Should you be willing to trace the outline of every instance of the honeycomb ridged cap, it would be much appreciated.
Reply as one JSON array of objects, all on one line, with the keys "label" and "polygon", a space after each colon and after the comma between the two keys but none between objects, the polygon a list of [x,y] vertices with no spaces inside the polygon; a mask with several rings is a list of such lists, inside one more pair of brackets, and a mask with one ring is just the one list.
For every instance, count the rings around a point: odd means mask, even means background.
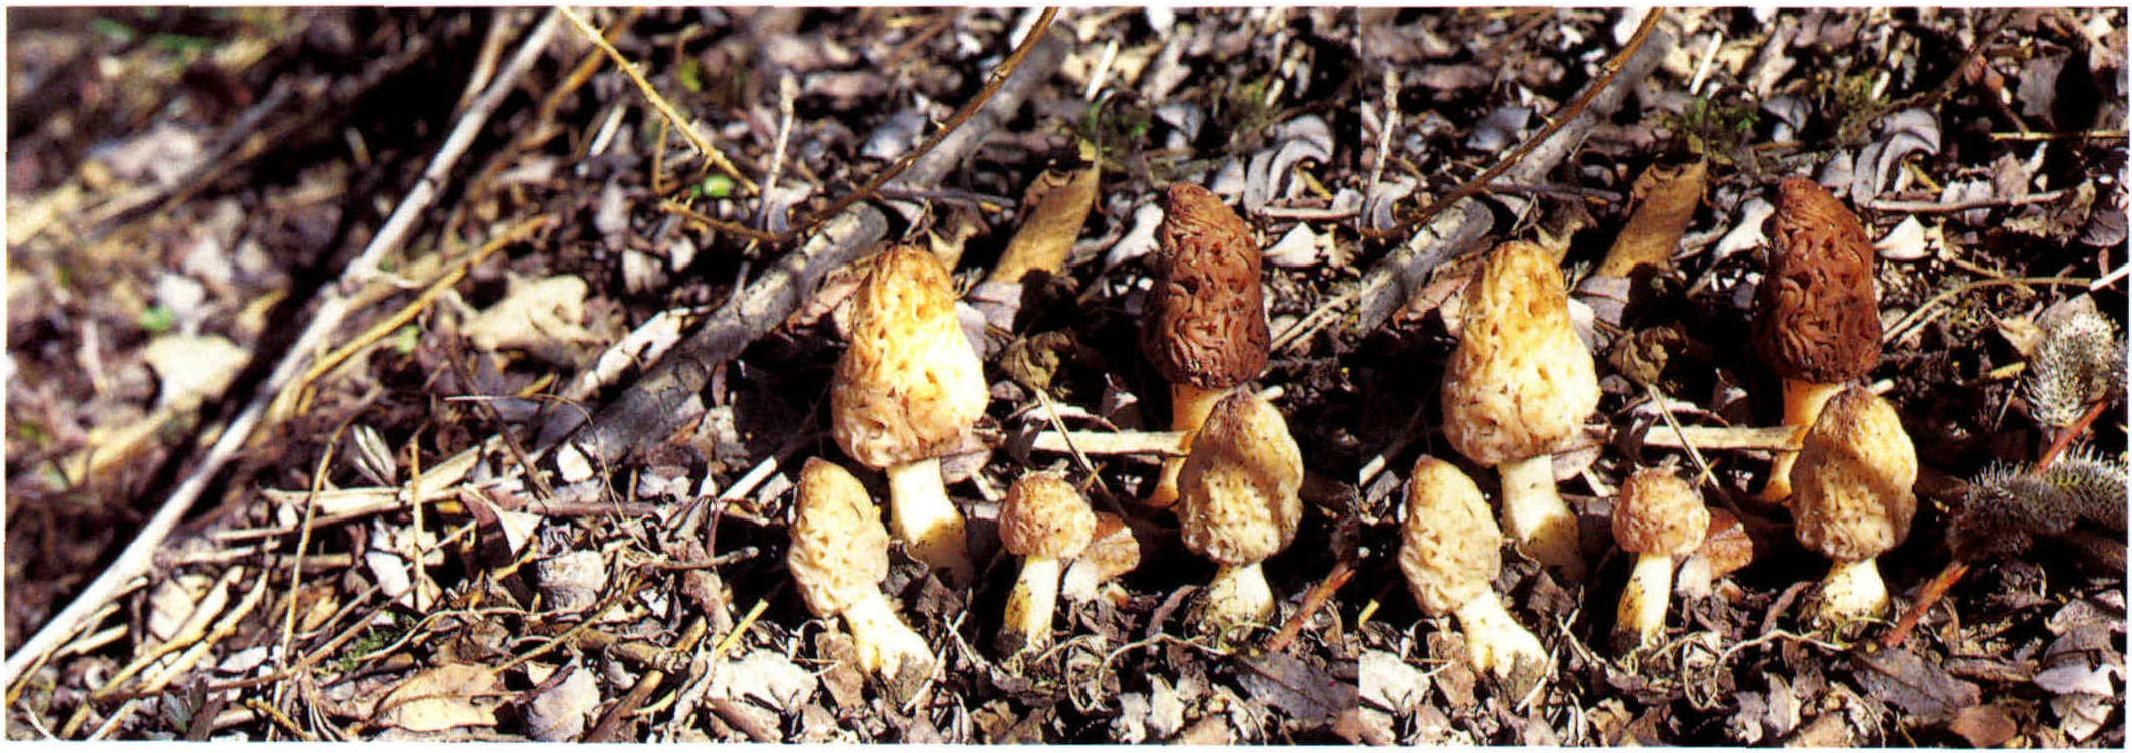
[{"label": "honeycomb ridged cap", "polygon": [[1791,503],[1799,543],[1836,561],[1849,562],[1873,558],[1904,541],[1917,505],[1913,488],[1919,469],[1914,447],[1902,427],[1897,411],[1886,401],[1854,385],[1830,400],[1807,434],[1791,474],[1794,491]]},{"label": "honeycomb ridged cap", "polygon": [[998,517],[999,530],[1003,546],[1010,553],[1018,556],[1068,559],[1078,556],[1091,541],[1097,523],[1095,513],[1081,494],[1059,474],[1050,472],[1030,472],[1017,479],[1007,493]]},{"label": "honeycomb ridged cap", "polygon": [[1645,554],[1680,555],[1693,550],[1703,542],[1709,528],[1710,514],[1694,486],[1670,471],[1645,467],[1637,471],[1623,483],[1613,509],[1612,530],[1616,541],[1623,551]]},{"label": "honeycomb ridged cap", "polygon": [[964,333],[956,313],[956,301],[950,275],[929,251],[911,246],[893,246],[877,255],[853,298],[849,345],[838,362],[831,394],[834,439],[848,456],[872,468],[884,468],[948,454],[959,447],[966,433],[984,413],[990,395],[981,360]]},{"label": "honeycomb ridged cap", "polygon": [[1462,331],[1459,344],[1446,367],[1441,395],[1444,433],[1452,446],[1471,460],[1490,466],[1550,453],[1579,431],[1585,418],[1597,408],[1600,395],[1593,357],[1574,330],[1560,273],[1553,252],[1536,244],[1514,240],[1493,250],[1465,292]]},{"label": "honeycomb ridged cap", "polygon": [[1299,493],[1302,477],[1301,454],[1277,408],[1247,389],[1239,389],[1218,403],[1197,436],[1180,472],[1178,514],[1184,543],[1195,554],[1225,566],[1242,566],[1260,562],[1288,547],[1296,533],[1302,510]]},{"label": "honeycomb ridged cap", "polygon": [[889,539],[876,505],[860,482],[842,466],[817,458],[809,458],[801,472],[797,492],[795,521],[791,527],[787,564],[810,610],[822,618],[837,615],[873,590],[887,577]]},{"label": "honeycomb ridged cap", "polygon": [[1408,486],[1399,562],[1411,591],[1422,608],[1433,617],[1448,614],[1464,604],[1488,594],[1501,564],[1499,545],[1501,533],[1482,494],[1472,480],[1456,466],[1434,457],[1424,456],[1417,461]]}]

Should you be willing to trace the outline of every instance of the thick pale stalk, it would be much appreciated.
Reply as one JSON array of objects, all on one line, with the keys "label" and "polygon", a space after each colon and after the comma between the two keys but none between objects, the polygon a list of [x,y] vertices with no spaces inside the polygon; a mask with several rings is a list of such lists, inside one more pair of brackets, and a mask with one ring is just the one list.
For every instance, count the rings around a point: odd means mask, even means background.
[{"label": "thick pale stalk", "polygon": [[1617,614],[1616,632],[1636,635],[1638,646],[1647,646],[1657,642],[1663,636],[1665,616],[1669,602],[1673,572],[1672,559],[1668,554],[1639,554],[1630,578],[1620,598]]},{"label": "thick pale stalk", "polygon": [[1819,615],[1822,620],[1833,623],[1839,623],[1857,618],[1876,615],[1888,605],[1889,596],[1874,559],[1865,559],[1854,562],[1835,562],[1822,584],[1821,603]]},{"label": "thick pale stalk", "polygon": [[1543,454],[1530,458],[1502,463],[1498,468],[1502,481],[1503,503],[1500,515],[1503,528],[1529,555],[1544,565],[1558,568],[1563,577],[1571,581],[1581,581],[1587,571],[1580,551],[1578,519],[1559,494],[1552,473],[1551,455]]},{"label": "thick pale stalk", "polygon": [[1491,672],[1500,677],[1510,678],[1520,663],[1528,663],[1536,668],[1547,663],[1547,653],[1537,638],[1506,611],[1497,595],[1490,590],[1456,608],[1454,612],[1465,635],[1471,665],[1476,669]]},{"label": "thick pale stalk", "polygon": [[[1783,380],[1785,411],[1782,425],[1793,428],[1793,444],[1800,442],[1817,419],[1827,402],[1842,391],[1843,384],[1820,384],[1787,378]],[[1792,488],[1790,477],[1798,452],[1790,449],[1775,452],[1770,473],[1763,489],[1755,498],[1766,503],[1779,503],[1791,496]]]},{"label": "thick pale stalk", "polygon": [[1007,600],[1001,641],[1003,650],[1011,654],[1044,647],[1050,643],[1052,619],[1060,582],[1061,564],[1058,559],[1046,557],[1028,557]]},{"label": "thick pale stalk", "polygon": [[890,486],[891,532],[895,538],[906,543],[914,557],[942,573],[943,580],[954,586],[967,585],[974,576],[975,568],[968,555],[965,517],[946,494],[937,458],[889,467],[886,471]]},{"label": "thick pale stalk", "polygon": [[878,591],[873,591],[846,609],[843,615],[852,635],[855,652],[862,669],[886,680],[894,680],[905,666],[929,673],[935,659],[928,644],[896,614],[885,596]]},{"label": "thick pale stalk", "polygon": [[[1203,425],[1216,404],[1230,393],[1232,388],[1210,390],[1198,388],[1187,384],[1173,384],[1171,389],[1173,414],[1171,430],[1185,433],[1181,449],[1188,453],[1197,430]],[[1173,457],[1165,460],[1160,478],[1154,490],[1144,502],[1153,507],[1170,507],[1179,497],[1178,480],[1184,457]]]},{"label": "thick pale stalk", "polygon": [[1276,604],[1259,562],[1244,566],[1224,566],[1219,569],[1212,581],[1201,593],[1197,611],[1198,621],[1205,633],[1220,636],[1239,626],[1268,623],[1274,615]]}]

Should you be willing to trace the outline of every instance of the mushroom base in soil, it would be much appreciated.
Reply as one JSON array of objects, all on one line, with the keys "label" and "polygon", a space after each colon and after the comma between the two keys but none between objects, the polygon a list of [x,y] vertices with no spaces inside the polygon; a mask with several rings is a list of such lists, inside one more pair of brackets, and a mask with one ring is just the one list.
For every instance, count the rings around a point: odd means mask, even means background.
[{"label": "mushroom base in soil", "polygon": [[1506,678],[1516,676],[1522,666],[1538,669],[1547,663],[1547,652],[1535,635],[1521,625],[1507,611],[1498,597],[1491,591],[1461,604],[1453,610],[1464,634],[1472,667]]},{"label": "mushroom base in soil", "polygon": [[[1784,411],[1782,426],[1793,427],[1793,442],[1800,441],[1815,422],[1828,401],[1844,389],[1844,384],[1820,384],[1786,377],[1783,381]],[[1799,453],[1790,449],[1775,452],[1767,482],[1756,498],[1761,502],[1780,503],[1792,495],[1791,472]]]},{"label": "mushroom base in soil", "polygon": [[1824,622],[1837,623],[1877,615],[1888,605],[1889,595],[1873,558],[1851,562],[1835,562],[1822,582],[1818,618]]},{"label": "mushroom base in soil", "polygon": [[1259,562],[1243,566],[1222,566],[1211,581],[1201,592],[1193,612],[1194,620],[1207,635],[1226,636],[1239,627],[1268,624],[1276,613],[1276,602]]},{"label": "mushroom base in soil", "polygon": [[[1183,383],[1176,383],[1171,386],[1172,408],[1172,430],[1185,432],[1181,449],[1189,451],[1194,436],[1218,402],[1232,392],[1234,388],[1206,389]],[[1156,487],[1143,502],[1149,506],[1166,507],[1173,506],[1179,497],[1178,481],[1184,461],[1184,455],[1165,459]]]},{"label": "mushroom base in soil", "polygon": [[1665,617],[1673,581],[1672,556],[1664,554],[1640,554],[1618,603],[1615,632],[1616,636],[1625,636],[1637,646],[1647,646],[1655,643],[1663,636]]},{"label": "mushroom base in soil", "polygon": [[886,472],[890,488],[890,529],[896,539],[905,542],[911,555],[941,573],[942,579],[953,585],[967,584],[974,578],[975,567],[967,552],[966,523],[964,516],[946,494],[938,458],[928,459],[889,467]]},{"label": "mushroom base in soil", "polygon": [[1501,514],[1503,528],[1529,556],[1544,565],[1557,568],[1566,579],[1580,582],[1586,574],[1586,565],[1580,551],[1578,519],[1556,489],[1551,456],[1543,454],[1530,458],[1502,463],[1499,468],[1503,491]]},{"label": "mushroom base in soil", "polygon": [[1027,557],[1007,601],[1000,643],[1001,649],[1009,654],[1043,647],[1051,642],[1051,625],[1062,569],[1059,559],[1046,557]]},{"label": "mushroom base in soil", "polygon": [[935,658],[928,644],[894,612],[885,595],[875,592],[860,598],[842,613],[852,635],[856,656],[862,669],[884,679],[893,680],[907,667],[921,674],[929,674],[935,662]]}]

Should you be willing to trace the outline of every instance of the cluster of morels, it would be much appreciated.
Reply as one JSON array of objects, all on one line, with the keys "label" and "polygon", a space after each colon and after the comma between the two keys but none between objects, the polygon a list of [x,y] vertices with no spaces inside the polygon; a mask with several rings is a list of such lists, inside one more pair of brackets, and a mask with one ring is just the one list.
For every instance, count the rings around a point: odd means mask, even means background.
[{"label": "cluster of morels", "polygon": [[[1500,529],[1475,481],[1450,461],[1424,455],[1412,467],[1398,563],[1425,614],[1456,616],[1475,668],[1509,678],[1544,669],[1548,653],[1493,592],[1505,531],[1516,548],[1571,582],[1586,577],[1576,515],[1557,492],[1551,457],[1579,432],[1601,398],[1593,357],[1573,327],[1556,249],[1515,240],[1493,249],[1466,290],[1459,342],[1445,370],[1441,395],[1444,432],[1452,449],[1500,473]],[[950,275],[926,249],[898,246],[879,252],[853,300],[849,346],[838,365],[832,400],[835,439],[849,458],[886,473],[890,494],[887,531],[863,487],[844,468],[819,458],[808,461],[800,482],[788,564],[813,612],[846,620],[865,669],[888,678],[936,663],[925,642],[897,617],[880,590],[890,533],[951,585],[968,585],[975,575],[963,516],[944,492],[938,457],[956,451],[989,397],[980,361],[958,323]],[[1171,385],[1172,428],[1182,433],[1186,455],[1167,461],[1144,503],[1174,509],[1186,548],[1220,567],[1196,598],[1190,621],[1220,644],[1238,628],[1269,622],[1277,602],[1258,564],[1289,546],[1301,519],[1302,456],[1278,408],[1246,386],[1266,368],[1269,341],[1258,250],[1248,225],[1210,191],[1181,183],[1167,189],[1141,348]],[[1854,383],[1878,363],[1881,337],[1870,238],[1845,204],[1810,180],[1792,177],[1779,185],[1777,209],[1764,227],[1772,248],[1753,314],[1759,355],[1784,382],[1784,417],[1800,449],[1779,454],[1760,497],[1790,507],[1797,541],[1833,563],[1819,590],[1817,620],[1838,623],[1881,613],[1889,599],[1874,558],[1905,540],[1916,508],[1917,455],[1893,405]],[[1000,648],[1010,655],[1049,644],[1060,585],[1080,593],[1137,565],[1138,545],[1121,518],[1096,514],[1073,484],[1055,472],[1028,472],[1008,491],[998,525],[1003,548],[1024,562],[1007,603]],[[1675,565],[1702,545],[1713,519],[1695,485],[1669,468],[1641,468],[1626,480],[1613,507],[1613,539],[1636,560],[1620,601],[1615,633],[1631,649],[1662,638]],[[1989,472],[1948,534],[1958,558],[2001,556],[2026,543],[1999,534],[2007,528],[2045,535],[2084,520],[2123,521],[2124,471],[2106,460],[2077,452],[2047,472]],[[2097,315],[2046,344],[2033,392],[2077,413],[2109,393],[2100,359],[2124,352],[2109,322]],[[1062,563],[1105,547],[1104,566],[1062,572]]]}]

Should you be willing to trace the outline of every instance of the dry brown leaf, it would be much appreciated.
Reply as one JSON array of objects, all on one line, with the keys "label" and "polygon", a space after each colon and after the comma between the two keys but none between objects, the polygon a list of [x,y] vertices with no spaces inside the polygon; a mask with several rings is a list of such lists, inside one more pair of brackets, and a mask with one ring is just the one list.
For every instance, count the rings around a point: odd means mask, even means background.
[{"label": "dry brown leaf", "polygon": [[1960,735],[1972,745],[1978,747],[1996,747],[2012,739],[2020,731],[2017,722],[2005,707],[1995,703],[1967,707],[1959,712],[1949,725],[1950,730]]},{"label": "dry brown leaf", "polygon": [[1702,201],[1707,181],[1707,162],[1699,160],[1683,165],[1654,164],[1638,177],[1632,191],[1637,206],[1595,274],[1614,277],[1627,277],[1643,267],[1660,273],[1672,267],[1672,257],[1688,224]]},{"label": "dry brown leaf", "polygon": [[1018,283],[1029,273],[1039,271],[1058,274],[1095,202],[1100,182],[1100,169],[1093,144],[1082,140],[1079,148],[1083,166],[1070,174],[1047,170],[1033,181],[1021,203],[1024,219],[987,281],[1002,283]]},{"label": "dry brown leaf", "polygon": [[494,726],[497,722],[494,709],[504,688],[500,678],[493,668],[469,664],[447,664],[417,672],[393,688],[378,704],[376,722],[379,726],[394,727],[413,732],[433,732],[468,726]]}]

